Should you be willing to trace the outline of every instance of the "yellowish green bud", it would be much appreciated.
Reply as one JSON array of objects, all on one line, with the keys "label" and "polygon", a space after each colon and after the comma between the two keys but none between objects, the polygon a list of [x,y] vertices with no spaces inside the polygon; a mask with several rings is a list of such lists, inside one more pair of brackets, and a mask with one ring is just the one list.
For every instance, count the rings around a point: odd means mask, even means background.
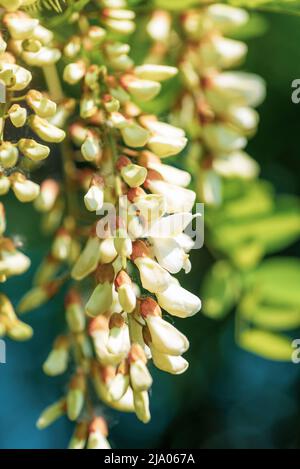
[{"label": "yellowish green bud", "polygon": [[60,400],[51,405],[44,410],[40,416],[36,424],[38,429],[43,429],[49,426],[50,425],[60,417],[65,414],[66,408],[66,403],[65,398],[64,398]]},{"label": "yellowish green bud", "polygon": [[15,105],[12,105],[8,112],[9,117],[12,123],[15,127],[19,128],[24,126],[27,118],[27,113],[26,109],[17,104],[13,104]]},{"label": "yellowish green bud", "polygon": [[47,146],[41,144],[32,139],[21,139],[18,143],[18,147],[21,152],[22,153],[28,158],[33,161],[37,162],[47,158],[50,152],[50,148]]},{"label": "yellowish green bud", "polygon": [[46,120],[36,115],[33,115],[28,118],[29,124],[32,129],[39,137],[47,142],[54,143],[59,143],[64,140],[65,136],[65,132],[61,129],[52,125]]},{"label": "yellowish green bud", "polygon": [[15,166],[18,160],[18,155],[19,155],[17,147],[16,147],[9,142],[3,142],[0,146],[0,165],[4,168],[11,168]]},{"label": "yellowish green bud", "polygon": [[26,97],[26,101],[27,103],[39,117],[45,118],[52,117],[56,112],[56,103],[52,101],[44,96],[39,92],[35,90],[31,90],[27,93]]}]

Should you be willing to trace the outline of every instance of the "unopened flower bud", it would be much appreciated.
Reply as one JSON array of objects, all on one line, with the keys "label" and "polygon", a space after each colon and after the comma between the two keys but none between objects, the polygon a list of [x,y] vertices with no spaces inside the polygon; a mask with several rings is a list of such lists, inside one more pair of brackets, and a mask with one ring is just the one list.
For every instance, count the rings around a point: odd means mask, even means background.
[{"label": "unopened flower bud", "polygon": [[84,449],[87,440],[88,434],[88,426],[86,422],[81,422],[77,424],[74,432],[68,446],[68,449]]},{"label": "unopened flower bud", "polygon": [[125,125],[120,129],[122,137],[123,138],[125,143],[130,147],[142,147],[146,144],[148,140],[150,135],[148,131],[142,127],[134,123],[129,123]]},{"label": "unopened flower bud", "polygon": [[36,199],[39,194],[40,190],[39,185],[25,178],[25,176],[20,173],[14,173],[12,183],[12,188],[15,195],[19,201],[24,203],[26,202],[30,202]]},{"label": "unopened flower bud", "polygon": [[44,410],[40,416],[36,424],[38,429],[43,429],[49,426],[50,425],[60,417],[65,414],[66,408],[66,402],[64,398],[60,400],[51,405]]},{"label": "unopened flower bud", "polygon": [[113,269],[111,265],[108,264],[100,266],[100,275],[104,274],[103,278],[99,279],[100,282],[94,290],[86,305],[86,310],[89,315],[93,317],[104,313],[109,310],[112,304],[113,297],[112,286],[114,275]]},{"label": "unopened flower bud", "polygon": [[79,373],[72,378],[67,395],[66,401],[67,405],[67,413],[68,417],[71,421],[75,421],[79,416],[83,408],[85,400],[85,396],[86,384],[84,376]]},{"label": "unopened flower bud", "polygon": [[57,127],[51,124],[46,120],[36,115],[31,115],[28,120],[29,124],[32,129],[39,137],[47,142],[56,143],[60,143],[65,137],[65,132]]},{"label": "unopened flower bud", "polygon": [[17,319],[13,321],[7,325],[7,335],[12,339],[18,341],[22,341],[29,340],[33,335],[33,331],[32,327],[25,323]]},{"label": "unopened flower bud", "polygon": [[101,209],[103,205],[104,199],[104,191],[103,193],[104,186],[104,182],[102,177],[95,175],[94,175],[91,181],[89,191],[85,194],[84,198],[84,202],[87,209],[87,210],[92,211],[97,211]]},{"label": "unopened flower bud", "polygon": [[0,146],[0,165],[4,168],[11,168],[15,166],[18,160],[18,155],[19,155],[17,147],[16,147],[9,142],[3,142]]},{"label": "unopened flower bud", "polygon": [[144,423],[148,423],[150,421],[151,417],[149,409],[149,399],[148,392],[146,391],[142,391],[140,392],[135,392],[133,393],[134,401],[134,406],[136,415],[138,419]]},{"label": "unopened flower bud", "polygon": [[90,424],[89,429],[89,433],[87,445],[87,449],[111,449],[111,448],[107,440],[108,431],[107,426],[105,420],[101,417],[95,417]]},{"label": "unopened flower bud", "polygon": [[51,252],[54,258],[61,261],[66,260],[68,257],[70,252],[71,244],[72,239],[70,234],[65,228],[61,228],[57,233],[53,242]]},{"label": "unopened flower bud", "polygon": [[215,26],[223,32],[227,32],[235,28],[242,26],[247,22],[249,18],[249,14],[243,9],[233,7],[229,5],[220,4],[208,5],[205,13],[211,20]]},{"label": "unopened flower bud", "polygon": [[91,162],[96,162],[99,158],[101,155],[101,148],[99,143],[101,142],[99,140],[95,135],[89,134],[81,146],[81,151],[82,155],[86,161]]},{"label": "unopened flower bud", "polygon": [[124,87],[135,99],[143,101],[149,101],[159,94],[161,87],[160,83],[155,81],[138,79],[131,75],[127,75],[122,78],[122,84]]},{"label": "unopened flower bud", "polygon": [[105,109],[110,113],[114,112],[118,112],[120,107],[120,102],[115,98],[109,95],[107,95],[103,101]]},{"label": "unopened flower bud", "polygon": [[81,46],[81,41],[80,37],[75,36],[71,38],[71,39],[65,46],[63,50],[64,55],[68,58],[71,59],[75,57],[80,52]]},{"label": "unopened flower bud", "polygon": [[48,157],[50,152],[50,148],[47,146],[41,144],[32,139],[20,139],[18,143],[18,147],[21,152],[22,153],[28,158],[33,161],[40,161]]},{"label": "unopened flower bud", "polygon": [[145,354],[141,346],[137,344],[132,344],[129,354],[130,372],[130,381],[133,391],[136,392],[147,391],[151,387],[152,383],[152,378],[150,374],[146,365],[147,361]]},{"label": "unopened flower bud", "polygon": [[40,212],[47,212],[52,209],[59,193],[59,184],[53,179],[47,179],[42,182],[40,188],[40,192],[37,198],[34,202],[34,208]]},{"label": "unopened flower bud", "polygon": [[244,148],[247,142],[246,138],[243,136],[236,130],[229,125],[224,123],[218,123],[216,124],[208,124],[203,127],[203,138],[205,142],[213,151],[222,153],[223,152],[229,152],[237,150]]},{"label": "unopened flower bud", "polygon": [[60,267],[60,263],[50,255],[48,255],[42,262],[38,268],[35,274],[33,284],[37,286],[40,286],[52,280],[55,276]]},{"label": "unopened flower bud", "polygon": [[161,158],[164,158],[169,156],[176,155],[182,151],[185,147],[187,143],[187,139],[184,137],[175,138],[171,136],[159,135],[154,135],[148,139],[148,144],[149,148],[158,156]]},{"label": "unopened flower bud", "polygon": [[74,333],[78,333],[84,331],[86,321],[85,320],[85,316],[84,311],[82,305],[80,296],[76,290],[72,289],[68,292],[65,302],[66,312],[66,319],[70,330]]},{"label": "unopened flower bud", "polygon": [[91,236],[88,240],[84,248],[76,262],[71,272],[71,276],[76,280],[81,280],[95,270],[98,264],[100,256],[100,239],[96,236]]},{"label": "unopened flower bud", "polygon": [[147,171],[144,167],[134,164],[127,158],[121,156],[117,163],[117,168],[121,173],[123,180],[131,187],[136,187],[140,186],[144,183],[147,176]]},{"label": "unopened flower bud", "polygon": [[117,276],[115,280],[115,287],[118,293],[119,301],[122,307],[125,312],[130,313],[135,309],[136,303],[136,297],[134,289],[130,278],[125,271],[120,271]]},{"label": "unopened flower bud", "polygon": [[30,259],[21,252],[17,250],[11,240],[2,238],[1,249],[0,272],[7,277],[15,275],[19,275],[27,271],[31,264]]},{"label": "unopened flower bud", "polygon": [[53,348],[43,365],[43,369],[44,373],[50,376],[56,376],[62,374],[66,371],[68,365],[69,355],[69,346],[70,346],[68,338],[64,336],[61,336],[56,339]]},{"label": "unopened flower bud", "polygon": [[96,114],[97,114],[98,109],[97,104],[94,98],[92,97],[83,97],[80,101],[80,117],[83,119],[87,119],[92,117]]},{"label": "unopened flower bud", "polygon": [[8,111],[8,114],[10,119],[12,123],[15,127],[19,128],[24,126],[27,118],[27,113],[26,109],[17,104],[13,104]]},{"label": "unopened flower bud", "polygon": [[32,310],[39,307],[48,301],[57,291],[60,285],[58,281],[54,280],[54,281],[49,282],[45,285],[35,287],[27,292],[22,298],[19,303],[17,310],[22,314]]},{"label": "unopened flower bud", "polygon": [[10,184],[10,180],[7,176],[3,175],[0,175],[0,195],[4,195],[9,191],[11,183]]},{"label": "unopened flower bud", "polygon": [[56,103],[52,101],[44,96],[38,91],[34,90],[30,90],[26,95],[26,101],[27,103],[39,117],[45,118],[52,117],[56,112]]},{"label": "unopened flower bud", "polygon": [[120,20],[108,18],[106,19],[105,20],[105,25],[114,32],[120,34],[124,34],[128,35],[133,33],[135,29],[135,24],[133,21],[127,20]]},{"label": "unopened flower bud", "polygon": [[88,37],[91,41],[94,46],[99,44],[102,42],[106,35],[107,34],[105,29],[101,27],[97,26],[91,26],[88,31],[87,34]]},{"label": "unopened flower bud", "polygon": [[177,68],[171,66],[151,64],[145,64],[135,68],[134,71],[135,75],[141,79],[159,81],[164,81],[169,79],[175,76],[178,72]]},{"label": "unopened flower bud", "polygon": [[80,146],[84,143],[85,140],[88,136],[88,129],[86,128],[80,123],[74,122],[76,123],[71,124],[69,128],[69,134],[71,138],[75,145]]},{"label": "unopened flower bud", "polygon": [[79,82],[84,76],[86,71],[86,67],[84,63],[85,62],[79,61],[75,63],[71,63],[66,66],[63,73],[63,78],[68,84],[73,85]]},{"label": "unopened flower bud", "polygon": [[113,401],[118,401],[122,399],[122,398],[128,390],[129,385],[129,381],[128,366],[127,361],[124,360],[118,368],[116,375],[109,380],[108,387],[109,395]]}]

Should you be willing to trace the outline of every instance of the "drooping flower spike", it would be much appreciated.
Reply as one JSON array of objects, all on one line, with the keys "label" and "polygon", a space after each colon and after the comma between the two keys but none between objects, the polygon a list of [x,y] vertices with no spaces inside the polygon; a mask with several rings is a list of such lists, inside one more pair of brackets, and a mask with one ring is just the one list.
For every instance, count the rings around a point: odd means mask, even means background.
[{"label": "drooping flower spike", "polygon": [[[191,108],[191,118],[186,114],[184,125],[189,132],[189,121],[201,123],[201,134],[195,141],[209,151],[213,162],[238,157],[258,119],[252,108],[261,100],[262,88],[255,76],[217,72],[237,63],[245,52],[244,44],[223,38],[223,33],[245,21],[245,14],[240,10],[216,4],[188,12],[181,18],[187,48],[174,66],[169,64],[168,45],[173,17],[167,12],[155,9],[146,28],[155,45],[143,63],[134,64],[130,49],[130,36],[135,30],[135,14],[124,0],[98,0],[69,15],[62,15],[68,22],[68,36],[63,42],[59,33],[59,19],[42,25],[28,7],[35,2],[19,0],[10,5],[5,1],[0,2],[6,10],[2,19],[10,37],[7,52],[5,42],[1,41],[0,78],[6,85],[9,99],[3,115],[3,133],[0,148],[1,177],[0,190],[3,195],[11,189],[21,202],[34,202],[34,206],[42,215],[42,230],[52,236],[48,252],[35,274],[33,288],[19,301],[18,312],[23,314],[48,302],[62,287],[66,285],[65,307],[66,328],[55,340],[43,365],[44,372],[50,376],[60,375],[71,369],[71,377],[63,397],[45,409],[36,424],[43,429],[63,415],[77,424],[70,442],[70,448],[109,448],[107,425],[94,395],[104,404],[121,411],[134,413],[145,424],[151,419],[149,393],[153,381],[147,365],[151,362],[159,369],[172,374],[182,374],[189,365],[184,355],[190,342],[170,321],[167,317],[189,318],[201,309],[200,299],[181,286],[175,275],[182,271],[191,271],[189,253],[195,243],[184,231],[195,217],[192,213],[197,194],[190,188],[191,178],[189,173],[169,163],[168,159],[179,155],[189,146],[186,133],[176,111],[172,123],[148,110],[160,93],[180,72],[186,83],[186,92],[180,96],[181,108]],[[27,258],[6,239],[1,242],[0,274],[3,279],[23,272],[30,266]],[[50,145],[60,142],[64,180],[59,180],[52,173],[39,185],[28,177],[30,171],[41,164],[50,154]],[[28,329],[15,317],[3,299],[5,313],[0,312],[0,326],[7,335],[29,335]],[[48,91],[27,89],[32,78],[29,70],[43,69]],[[17,129],[18,141],[6,141],[5,127],[8,123]],[[205,201],[215,189],[208,183],[211,172],[207,173],[204,185]],[[0,224],[5,227],[4,217]]]}]

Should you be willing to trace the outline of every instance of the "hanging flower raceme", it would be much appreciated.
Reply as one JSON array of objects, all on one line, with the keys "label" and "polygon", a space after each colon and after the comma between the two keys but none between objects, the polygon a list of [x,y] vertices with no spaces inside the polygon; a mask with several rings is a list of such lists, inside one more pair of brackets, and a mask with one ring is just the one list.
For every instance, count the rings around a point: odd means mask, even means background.
[{"label": "hanging flower raceme", "polygon": [[[0,85],[1,89],[0,148],[0,195],[4,197],[11,189],[18,201],[25,203],[35,201],[43,209],[46,203],[51,204],[49,186],[43,182],[41,191],[39,184],[29,179],[29,172],[41,165],[41,161],[46,159],[50,153],[50,149],[47,143],[57,143],[63,140],[65,132],[54,125],[50,125],[47,119],[56,114],[56,103],[45,93],[29,88],[32,78],[32,74],[27,67],[31,65],[48,66],[54,63],[60,56],[59,51],[51,48],[51,42],[53,38],[51,31],[41,26],[38,19],[33,18],[18,8],[30,4],[27,0],[17,2],[1,2],[2,9],[1,16],[1,30],[6,32],[0,38]],[[20,251],[14,240],[4,236],[5,220],[4,208],[1,203],[0,265],[0,273],[1,281],[5,282],[10,276],[19,275],[28,270],[30,263],[30,259]],[[6,334],[10,337],[20,341],[30,338],[32,334],[32,329],[18,319],[11,304],[5,295],[1,294],[0,317],[0,335]],[[34,62],[32,58],[34,54],[39,54],[40,59]],[[49,56],[57,55],[55,60]]]},{"label": "hanging flower raceme", "polygon": [[[145,112],[145,106],[158,96],[163,84],[177,75],[178,68],[153,62],[135,65],[131,57],[127,36],[133,32],[135,15],[122,0],[115,2],[103,0],[69,17],[70,38],[62,45],[56,39],[54,30],[49,31],[26,13],[17,10],[5,14],[4,21],[11,36],[10,47],[16,57],[28,65],[43,68],[50,95],[32,89],[11,108],[8,117],[19,130],[26,123],[37,136],[36,140],[25,135],[14,145],[5,144],[2,160],[18,168],[11,173],[4,172],[2,187],[10,186],[21,201],[34,200],[34,206],[43,216],[42,229],[53,237],[47,254],[37,270],[32,288],[20,301],[18,311],[23,314],[46,303],[68,282],[65,304],[66,329],[55,340],[42,367],[48,376],[61,375],[72,366],[72,375],[64,396],[45,410],[36,424],[43,429],[64,414],[77,423],[70,444],[71,448],[108,448],[106,425],[98,410],[89,382],[93,383],[97,395],[103,403],[115,409],[134,413],[144,423],[150,420],[149,391],[153,381],[147,365],[151,362],[160,369],[173,374],[183,373],[189,365],[183,355],[189,347],[188,339],[170,323],[164,313],[183,318],[191,317],[201,309],[200,300],[181,286],[174,276],[183,269],[187,274],[191,268],[189,253],[195,242],[184,232],[195,216],[191,212],[197,195],[189,187],[191,180],[189,173],[167,163],[167,158],[179,155],[188,143],[184,130]],[[66,132],[67,137],[62,146],[64,182],[57,181],[50,175],[38,186],[29,180],[19,166],[19,153],[36,165],[48,156],[49,148],[38,140],[56,144],[64,139]],[[56,72],[55,62],[62,68],[62,85]],[[59,98],[56,106],[50,96],[56,93]]]},{"label": "hanging flower raceme", "polygon": [[[259,170],[257,163],[244,151],[248,140],[255,132],[258,122],[258,113],[253,109],[263,101],[265,93],[264,81],[258,76],[253,74],[229,69],[235,68],[243,61],[247,53],[246,43],[225,37],[246,24],[249,18],[248,13],[244,10],[227,5],[216,3],[186,12],[181,18],[184,35],[182,39],[183,49],[177,59],[185,91],[180,98],[180,102],[174,113],[174,121],[186,129],[192,140],[189,153],[190,165],[199,170],[199,176],[197,181],[199,198],[207,204],[218,205],[222,202],[222,179],[235,177],[245,179],[256,177]],[[149,53],[154,55],[161,51],[160,57],[163,61],[170,51],[166,45],[172,38],[172,16],[166,12],[154,12],[148,26],[148,32],[154,42],[153,51]]]}]

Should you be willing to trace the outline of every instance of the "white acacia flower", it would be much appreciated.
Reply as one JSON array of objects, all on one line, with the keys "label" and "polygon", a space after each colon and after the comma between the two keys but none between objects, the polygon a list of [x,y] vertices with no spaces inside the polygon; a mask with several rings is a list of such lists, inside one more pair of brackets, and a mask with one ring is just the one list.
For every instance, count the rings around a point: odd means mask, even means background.
[{"label": "white acacia flower", "polygon": [[159,163],[149,162],[147,167],[154,170],[162,176],[163,180],[171,184],[177,185],[183,187],[185,187],[189,185],[191,181],[191,175],[186,171],[176,168],[176,167]]},{"label": "white acacia flower", "polygon": [[213,151],[221,153],[224,152],[224,153],[242,149],[246,146],[247,142],[246,138],[238,131],[227,123],[211,123],[213,124],[208,124],[203,127],[203,138],[205,142]]},{"label": "white acacia flower", "polygon": [[201,302],[198,297],[182,287],[180,285],[177,281],[173,281],[165,291],[160,293],[156,294],[159,305],[166,311],[171,315],[183,318],[190,317],[196,314],[200,310],[201,306]]},{"label": "white acacia flower", "polygon": [[101,241],[100,248],[100,257],[99,262],[101,262],[101,264],[105,264],[110,263],[117,257],[117,252],[115,248],[114,239],[113,240],[112,236]]},{"label": "white acacia flower", "polygon": [[132,259],[139,271],[142,285],[145,289],[152,293],[154,293],[165,290],[171,281],[171,277],[169,273],[164,269],[155,261],[150,257],[150,252],[144,242],[140,241],[136,241],[133,245]]},{"label": "white acacia flower", "polygon": [[103,205],[104,199],[104,195],[103,190],[102,188],[98,186],[93,184],[85,195],[84,198],[84,202],[87,209],[87,210],[92,211],[97,211],[101,209]]},{"label": "white acacia flower", "polygon": [[110,333],[108,320],[105,316],[100,314],[93,320],[91,322],[89,326],[89,333],[92,338],[93,343],[95,350],[96,355],[102,365],[118,365],[125,357],[129,349],[125,348],[117,354],[109,351],[108,348],[109,333]]},{"label": "white acacia flower", "polygon": [[184,373],[187,369],[189,365],[187,361],[183,357],[170,355],[165,354],[158,351],[153,347],[151,348],[152,358],[153,362],[155,366],[161,370],[175,375]]},{"label": "white acacia flower", "polygon": [[32,36],[34,29],[38,26],[39,22],[37,19],[31,18],[23,12],[17,11],[19,12],[6,14],[3,20],[4,23],[7,27],[12,38],[18,40],[23,40]]},{"label": "white acacia flower", "polygon": [[244,42],[231,39],[223,37],[218,34],[214,34],[208,41],[204,41],[203,44],[201,43],[198,49],[198,54],[201,61],[201,65],[206,68],[211,68],[213,69],[217,67],[226,68],[232,67],[236,65],[243,59],[247,52],[247,46]]},{"label": "white acacia flower", "polygon": [[159,264],[165,269],[172,274],[176,274],[183,268],[187,268],[189,271],[188,256],[184,250],[177,241],[173,238],[166,238],[151,238],[150,240],[152,243],[153,252]]},{"label": "white acacia flower", "polygon": [[189,343],[187,338],[172,325],[160,317],[158,316],[149,316],[145,319],[150,332],[153,346],[155,349],[163,353],[176,356],[181,355],[189,349]]},{"label": "white acacia flower", "polygon": [[11,84],[7,84],[8,89],[12,91],[20,91],[26,88],[32,79],[32,75],[29,71],[22,67],[13,63],[6,63],[1,62],[1,67],[0,78],[2,73],[8,72],[12,75],[13,79]]},{"label": "white acacia flower", "polygon": [[151,179],[149,178],[146,180],[147,184],[147,188],[154,194],[162,195],[164,197],[166,206],[166,211],[169,213],[184,212],[190,212],[195,202],[196,196],[195,192],[191,190],[169,183],[163,180],[155,179]]},{"label": "white acacia flower", "polygon": [[233,178],[235,177],[245,179],[249,179],[253,178],[257,176],[259,172],[259,166],[256,161],[252,158],[246,153],[242,151],[238,151],[227,154],[220,154],[214,159],[213,164],[213,168],[220,176],[228,178]]},{"label": "white acacia flower", "polygon": [[33,182],[22,177],[17,177],[19,178],[14,179],[12,183],[12,189],[15,195],[20,202],[30,202],[34,200],[38,197],[40,190],[40,189],[39,185]]},{"label": "white acacia flower", "polygon": [[128,327],[125,323],[121,315],[116,313],[111,316],[110,321],[110,329],[108,338],[107,343],[107,350],[114,355],[122,355],[128,352],[130,348],[130,342],[129,331]]},{"label": "white acacia flower", "polygon": [[109,393],[113,401],[119,401],[124,396],[128,389],[129,385],[129,375],[121,372],[119,372],[109,381],[108,386]]},{"label": "white acacia flower", "polygon": [[29,258],[21,252],[15,249],[11,250],[7,250],[1,248],[0,259],[0,271],[1,275],[4,275],[8,277],[15,275],[19,275],[27,271],[30,266],[31,262]]},{"label": "white acacia flower", "polygon": [[208,87],[205,90],[206,97],[213,109],[218,112],[223,112],[228,107],[234,105],[257,107],[263,100],[265,96],[265,84],[262,78],[254,74],[237,71],[231,72],[223,72],[214,76]]}]

